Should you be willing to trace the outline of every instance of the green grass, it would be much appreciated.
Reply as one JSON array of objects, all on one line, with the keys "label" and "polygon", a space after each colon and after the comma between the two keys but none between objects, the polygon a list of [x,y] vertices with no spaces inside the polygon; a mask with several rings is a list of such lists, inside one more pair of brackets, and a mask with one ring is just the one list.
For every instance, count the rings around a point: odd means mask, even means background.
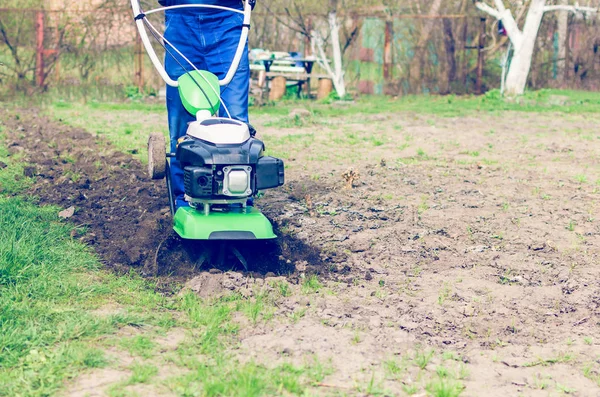
[{"label": "green grass", "polygon": [[[94,340],[101,336],[114,333],[123,325],[141,323],[158,323],[161,316],[140,313],[139,308],[160,310],[165,300],[158,296],[141,279],[125,276],[119,278],[99,271],[99,262],[86,247],[70,238],[72,226],[59,220],[57,207],[41,207],[19,198],[0,198],[0,312],[0,383],[7,386],[0,389],[0,395],[47,395],[62,386],[62,381],[80,370],[104,366],[107,362],[101,351],[94,347]],[[131,299],[140,303],[124,314],[101,316],[91,314],[92,310],[114,299],[126,302]]]},{"label": "green grass", "polygon": [[[528,92],[516,100],[506,100],[499,95],[498,91],[494,90],[482,96],[435,96],[431,95],[407,96],[396,98],[381,96],[362,96],[349,105],[336,107],[312,101],[302,100],[283,101],[257,108],[251,108],[251,114],[261,114],[273,116],[287,116],[290,110],[300,105],[307,108],[315,116],[337,116],[363,114],[391,113],[400,111],[417,112],[421,114],[433,114],[443,117],[455,117],[469,115],[479,112],[498,113],[505,111],[532,112],[552,112],[577,114],[582,113],[594,113],[600,111],[600,93],[592,92],[565,90],[544,89],[539,91]],[[557,97],[561,98],[560,102],[555,101]]]},{"label": "green grass", "polygon": [[[15,155],[10,155],[8,150],[0,144],[0,195],[11,196],[23,191],[25,189],[33,183],[32,179],[23,177],[23,173],[24,165],[21,161],[21,156],[17,154]],[[0,142],[6,141],[3,132],[4,127],[0,124]]]},{"label": "green grass", "polygon": [[139,335],[129,338],[122,338],[119,342],[119,346],[123,349],[129,351],[132,355],[141,357],[146,359],[150,358],[154,355],[154,351],[156,346],[154,342],[147,336],[143,335]]},{"label": "green grass", "polygon": [[[329,104],[306,100],[289,100],[273,103],[266,106],[250,108],[250,116],[280,116],[265,123],[287,129],[307,125],[320,124],[330,117],[353,116],[405,112],[451,117],[467,116],[482,112],[496,114],[506,111],[527,112],[551,112],[575,114],[600,112],[600,93],[594,92],[546,89],[527,93],[516,100],[507,100],[501,97],[497,91],[491,91],[482,96],[435,96],[425,95],[396,98],[381,96],[361,96],[351,103],[344,106],[333,106]],[[150,131],[137,129],[148,115],[163,113],[165,123],[152,127],[166,132],[166,114],[165,105],[161,102],[125,102],[111,103],[87,102],[87,104],[57,101],[49,104],[46,110],[50,115],[65,122],[117,140],[120,135],[141,135],[143,143]],[[130,125],[125,127],[122,123],[109,123],[101,116],[108,113],[115,115],[122,115]],[[287,117],[291,110],[302,106],[311,112],[311,116],[307,118],[296,117],[292,118]],[[384,142],[375,138],[372,143],[377,146]],[[563,98],[560,103],[555,102],[557,97]],[[134,121],[139,118],[139,122]]]},{"label": "green grass", "polygon": [[303,294],[309,294],[318,292],[319,290],[323,288],[323,286],[319,280],[317,275],[313,274],[304,279],[301,290]]},{"label": "green grass", "polygon": [[271,285],[281,297],[287,297],[291,296],[293,292],[292,291],[290,286],[288,282],[280,280],[275,282],[271,282]]},{"label": "green grass", "polygon": [[147,162],[147,140],[150,133],[157,131],[163,132],[168,138],[167,117],[165,105],[161,103],[125,102],[121,103],[103,103],[91,102],[85,103],[55,102],[46,107],[46,112],[56,119],[67,125],[85,129],[92,134],[109,141],[120,151],[128,153],[143,162]]},{"label": "green grass", "polygon": [[180,395],[225,396],[256,396],[289,394],[302,395],[307,389],[307,385],[321,381],[326,374],[331,372],[326,370],[323,372],[320,366],[315,366],[310,363],[300,366],[294,366],[290,364],[284,364],[278,365],[271,369],[253,362],[243,364],[237,363],[226,366],[215,365],[209,366],[197,361],[194,365],[189,365],[190,372],[186,375],[174,377],[168,380],[167,383],[171,389],[176,389]]},{"label": "green grass", "polygon": [[419,348],[410,355],[406,354],[401,357],[386,360],[381,365],[387,379],[401,382],[404,393],[408,395],[418,394],[439,397],[458,397],[466,389],[462,381],[469,379],[469,372],[456,352],[449,351],[438,354],[433,350],[423,350]]},{"label": "green grass", "polygon": [[302,319],[305,315],[307,311],[307,308],[296,308],[289,316],[290,318],[293,323],[296,323]]},{"label": "green grass", "polygon": [[301,147],[307,147],[314,142],[315,138],[315,133],[310,133],[308,134],[292,134],[286,135],[279,137],[275,137],[271,136],[265,137],[265,141],[272,144],[279,145],[301,145]]},{"label": "green grass", "polygon": [[[276,394],[279,389],[300,395],[309,384],[317,380],[312,363],[302,367],[282,366],[271,368],[254,363],[241,364],[226,349],[235,343],[238,327],[230,318],[240,306],[256,320],[261,311],[237,295],[214,301],[203,301],[189,293],[180,298],[167,299],[152,290],[146,281],[130,276],[118,277],[98,271],[99,262],[86,248],[69,237],[72,226],[58,220],[56,207],[40,207],[18,198],[1,198],[0,204],[0,360],[0,396],[24,395],[33,396],[51,395],[63,386],[63,382],[83,370],[108,366],[109,361],[95,341],[106,334],[117,338],[117,347],[143,359],[153,359],[156,349],[152,331],[128,338],[115,335],[120,327],[134,325],[143,331],[147,327],[161,327],[165,329],[177,325],[198,332],[191,345],[177,349],[180,365],[194,370],[193,374],[168,380],[176,389],[191,390],[200,387],[208,395],[253,395]],[[134,366],[129,384],[149,382],[157,370],[152,363]],[[91,313],[92,309],[113,300],[124,306],[127,313],[102,316]],[[193,357],[205,355],[212,364],[199,363]]]},{"label": "green grass", "polygon": [[432,381],[427,385],[426,389],[431,396],[438,397],[457,397],[461,394],[465,387],[460,382],[456,381],[448,380],[441,377],[439,379]]},{"label": "green grass", "polygon": [[396,360],[391,359],[384,362],[384,367],[387,377],[394,379],[398,379],[404,373],[405,369],[401,363],[400,363]]},{"label": "green grass", "polygon": [[[283,296],[280,290],[276,290],[271,293],[259,292],[253,298],[240,300],[235,309],[244,313],[254,326],[261,320],[267,320],[273,317],[273,312],[275,311],[274,302],[278,297]],[[280,287],[285,282],[280,282]]]},{"label": "green grass", "polygon": [[[411,153],[399,159],[397,165],[409,165],[427,161],[435,161],[440,154],[412,143],[413,136],[404,133],[400,143],[393,132],[387,130],[365,131],[362,126],[373,124],[372,115],[385,114],[412,118],[414,114],[431,116],[429,123],[435,123],[446,117],[475,116],[479,114],[502,115],[505,111],[522,112],[590,113],[600,112],[600,93],[552,90],[544,90],[529,93],[515,101],[504,100],[495,90],[483,96],[408,96],[393,98],[382,96],[364,96],[342,106],[317,101],[290,99],[250,109],[250,118],[258,128],[260,136],[265,142],[268,154],[286,160],[286,167],[293,166],[292,162],[299,151],[309,152],[309,160],[342,163],[352,159],[342,151],[330,153],[332,147],[344,148],[367,145],[376,151],[392,144],[401,152],[414,145],[417,155]],[[150,132],[159,131],[168,136],[166,106],[160,101],[154,100],[150,102],[139,102],[100,103],[91,101],[86,103],[56,101],[46,104],[45,113],[66,124],[85,129],[97,136],[108,140],[120,151],[131,154],[143,163],[147,161],[147,137]],[[469,158],[456,158],[459,164],[470,165],[479,162],[489,165],[498,161],[480,158],[486,154],[481,150],[460,151]],[[290,111],[300,107],[307,109],[311,114],[307,117],[289,117]],[[287,129],[292,133],[285,135],[261,134],[264,127],[268,129],[278,128],[281,132]],[[449,151],[457,148],[441,143]],[[359,151],[353,150],[351,156],[358,156]],[[77,179],[78,175],[71,175],[72,180]],[[563,98],[559,104],[555,97]],[[339,133],[340,128],[344,128],[343,134]],[[522,139],[527,140],[527,136],[523,135]]]},{"label": "green grass", "polygon": [[414,359],[415,364],[421,369],[425,369],[432,359],[434,355],[435,352],[432,350],[425,352],[419,350],[415,352]]},{"label": "green grass", "polygon": [[[230,318],[244,300],[237,294],[217,300],[208,305],[190,292],[182,297],[181,307],[188,315],[190,329],[198,331],[193,341],[179,348],[174,354],[173,361],[179,365],[188,369],[190,373],[168,379],[166,384],[185,395],[197,393],[208,396],[229,395],[259,396],[280,394],[283,390],[293,394],[301,395],[311,383],[320,381],[329,371],[316,359],[301,366],[295,366],[285,363],[270,368],[262,364],[251,362],[240,362],[227,352],[226,347],[235,341],[238,327]],[[212,362],[208,366],[206,361],[196,359],[200,353]]]},{"label": "green grass", "polygon": [[132,372],[133,372],[131,377],[128,381],[127,384],[147,383],[155,376],[158,374],[158,369],[155,365],[135,363],[131,368]]},{"label": "green grass", "polygon": [[522,366],[526,367],[543,366],[547,366],[559,363],[566,363],[571,361],[574,359],[574,355],[569,353],[561,353],[556,356],[548,358],[538,358],[534,361],[526,363]]}]

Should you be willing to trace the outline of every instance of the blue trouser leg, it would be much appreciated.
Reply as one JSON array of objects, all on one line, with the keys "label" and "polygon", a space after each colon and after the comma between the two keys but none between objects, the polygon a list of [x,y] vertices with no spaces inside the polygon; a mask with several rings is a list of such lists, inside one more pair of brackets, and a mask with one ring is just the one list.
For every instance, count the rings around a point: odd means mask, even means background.
[{"label": "blue trouser leg", "polygon": [[[177,139],[184,135],[187,129],[188,122],[195,120],[185,109],[182,104],[176,87],[167,87],[167,98],[168,120],[170,135],[170,153],[176,153]],[[183,170],[178,160],[173,156],[170,161],[171,180],[172,192],[176,202],[176,208],[187,205],[184,199]]]},{"label": "blue trouser leg", "polygon": [[[220,16],[206,15],[201,16],[201,23],[206,23],[210,26],[215,26],[215,29],[207,29],[203,33],[206,44],[204,49],[206,55],[204,59],[209,71],[215,74],[221,79],[225,78],[233,60],[239,41],[243,19],[238,13],[232,18],[227,19],[225,24],[221,18],[226,18],[226,14],[220,13]],[[221,98],[225,104],[232,118],[248,123],[248,101],[250,78],[250,74],[247,42],[237,71],[229,84],[221,87]],[[224,105],[220,107],[219,116],[228,117]]]},{"label": "blue trouser leg", "polygon": [[[240,15],[225,11],[208,12],[204,11],[195,13],[189,12],[182,13],[167,12],[165,37],[199,69],[213,72],[220,79],[224,78],[231,64],[239,41],[242,19]],[[227,86],[221,87],[221,97],[233,118],[248,123],[248,98],[250,73],[246,46],[240,65],[233,79]],[[176,153],[177,140],[186,134],[188,123],[196,119],[183,108],[177,88],[167,86],[167,106],[170,137],[170,151]],[[187,204],[184,199],[183,171],[177,159],[172,158],[170,163],[171,167],[172,187],[177,207]],[[194,69],[170,48],[175,58],[167,53],[165,60],[165,67],[171,78],[175,80],[187,71]],[[219,114],[222,118],[228,116],[222,105]]]}]

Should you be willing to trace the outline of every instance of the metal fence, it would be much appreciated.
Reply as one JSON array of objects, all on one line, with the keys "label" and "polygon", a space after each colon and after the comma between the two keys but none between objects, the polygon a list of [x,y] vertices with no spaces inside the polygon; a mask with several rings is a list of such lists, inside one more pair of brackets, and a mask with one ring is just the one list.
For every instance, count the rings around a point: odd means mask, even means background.
[{"label": "metal fence", "polygon": [[[105,98],[158,92],[163,84],[153,71],[138,41],[129,8],[124,6],[118,9],[56,10],[0,9],[0,90],[6,96],[17,91],[50,90],[63,97],[81,95]],[[481,19],[476,15],[447,15],[434,18],[430,23],[430,32],[426,41],[420,39],[426,18],[419,15],[352,15],[341,18],[344,31],[355,32],[351,40],[345,41],[346,80],[350,89],[358,93],[400,95],[411,93],[472,93],[499,87],[505,38],[496,33],[495,21]],[[557,25],[551,14],[543,22],[531,71],[530,85],[535,88],[556,87],[594,90],[598,88],[600,33],[597,20],[570,19],[566,60],[559,59]],[[253,28],[250,38],[250,47],[259,47],[274,51],[289,51],[310,54],[310,43],[306,36],[291,28],[292,24],[265,13],[256,13],[253,18]],[[318,27],[323,20],[310,15],[306,25]],[[162,25],[161,16],[153,15],[156,27]]]},{"label": "metal fence", "polygon": [[[346,79],[350,87],[359,93],[400,95],[410,93],[456,93],[479,92],[483,89],[485,76],[495,71],[485,69],[486,49],[482,46],[486,27],[478,16],[449,15],[433,18],[430,22],[432,26],[429,38],[425,43],[420,43],[419,38],[423,22],[430,19],[419,15],[408,15],[386,16],[353,15],[342,18],[347,32],[357,32],[352,41],[342,40],[345,44]],[[305,36],[289,27],[293,23],[271,16],[259,15],[255,24],[260,30],[255,33],[255,44],[270,49],[299,52],[308,55],[311,51],[309,43]],[[306,25],[314,27],[316,17],[307,17]],[[276,36],[277,41],[272,40]]]},{"label": "metal fence", "polygon": [[[345,23],[359,27],[358,34],[345,52],[346,76],[351,88],[360,93],[399,95],[410,93],[476,93],[500,87],[503,61],[507,47],[507,38],[499,33],[497,20],[484,19],[474,13],[466,15],[444,15],[432,18],[428,40],[421,42],[420,37],[424,24],[430,18],[420,15],[364,15],[347,18]],[[547,13],[540,31],[532,64],[529,84],[533,88],[563,88],[593,90],[600,88],[600,52],[600,28],[598,19],[589,20],[570,15],[565,57],[561,59],[559,55],[559,38],[556,14]],[[256,33],[258,45],[289,51],[306,51],[306,42],[300,34],[288,28],[289,24],[270,15],[260,19],[260,32]]]}]

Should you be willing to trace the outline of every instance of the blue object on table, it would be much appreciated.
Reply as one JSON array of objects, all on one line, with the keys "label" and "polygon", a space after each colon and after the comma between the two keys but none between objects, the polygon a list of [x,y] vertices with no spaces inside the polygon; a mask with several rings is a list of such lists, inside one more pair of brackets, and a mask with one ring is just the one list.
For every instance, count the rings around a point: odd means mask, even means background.
[{"label": "blue object on table", "polygon": [[[289,53],[292,59],[303,59],[303,57],[300,53],[296,52],[291,52]],[[303,62],[297,62],[296,61],[295,66],[299,67],[303,67],[305,66]]]}]

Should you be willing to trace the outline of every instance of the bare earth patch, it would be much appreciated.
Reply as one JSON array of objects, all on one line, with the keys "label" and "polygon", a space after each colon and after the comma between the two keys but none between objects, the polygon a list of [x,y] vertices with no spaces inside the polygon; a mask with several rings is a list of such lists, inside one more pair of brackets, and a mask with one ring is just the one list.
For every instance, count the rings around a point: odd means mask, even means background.
[{"label": "bare earth patch", "polygon": [[[18,131],[24,138],[7,131],[17,145],[30,153],[41,184],[32,191],[45,201],[77,207],[73,220],[89,225],[95,240],[90,241],[111,267],[138,266],[168,278],[172,274],[205,297],[235,290],[252,300],[272,275],[281,275],[292,293],[277,300],[271,321],[240,322],[238,358],[266,364],[320,362],[331,368],[322,383],[314,386],[314,393],[401,394],[429,390],[450,377],[464,386],[463,396],[548,395],[568,394],[591,397],[600,394],[600,271],[597,265],[600,251],[600,196],[599,115],[508,113],[451,119],[404,113],[373,116],[352,115],[293,128],[277,128],[265,116],[254,121],[271,151],[286,158],[287,185],[259,200],[258,205],[276,223],[280,236],[277,260],[248,273],[229,269],[196,268],[197,251],[170,234],[163,187],[146,180],[141,165],[119,154],[116,167],[112,156],[90,157],[105,163],[106,174],[79,165],[96,150],[78,154],[75,136],[65,135],[62,126],[44,123],[45,132],[55,135],[58,148],[43,148],[36,127]],[[125,222],[140,246],[133,253],[117,230]],[[60,180],[68,168],[78,172],[90,184]],[[309,291],[302,290],[306,279],[316,273],[322,285]],[[105,369],[109,382],[119,382],[123,372]],[[130,192],[136,192],[131,212],[119,200],[130,197]],[[356,174],[349,188],[346,176],[351,167]],[[74,150],[74,162],[59,161]],[[103,197],[96,208],[88,204],[96,196]],[[174,347],[182,336],[173,335]]]},{"label": "bare earth patch", "polygon": [[[67,386],[63,395],[70,397],[96,396],[100,397],[113,395],[110,390],[125,390],[129,395],[170,396],[174,395],[168,388],[160,383],[164,380],[184,374],[187,370],[162,360],[164,354],[175,350],[185,340],[185,331],[178,328],[170,329],[164,336],[151,336],[152,343],[157,345],[156,356],[148,359],[141,358],[119,347],[110,347],[105,350],[110,362],[109,367],[93,370],[77,378]],[[137,383],[134,379],[135,368],[140,365],[156,367],[158,372],[142,383]],[[147,335],[144,331],[134,327],[125,327],[118,332],[125,337],[139,335]]]},{"label": "bare earth patch", "polygon": [[63,395],[73,397],[102,397],[107,396],[105,391],[109,386],[126,380],[130,373],[131,372],[110,368],[105,368],[80,376],[73,385],[69,386]]}]

